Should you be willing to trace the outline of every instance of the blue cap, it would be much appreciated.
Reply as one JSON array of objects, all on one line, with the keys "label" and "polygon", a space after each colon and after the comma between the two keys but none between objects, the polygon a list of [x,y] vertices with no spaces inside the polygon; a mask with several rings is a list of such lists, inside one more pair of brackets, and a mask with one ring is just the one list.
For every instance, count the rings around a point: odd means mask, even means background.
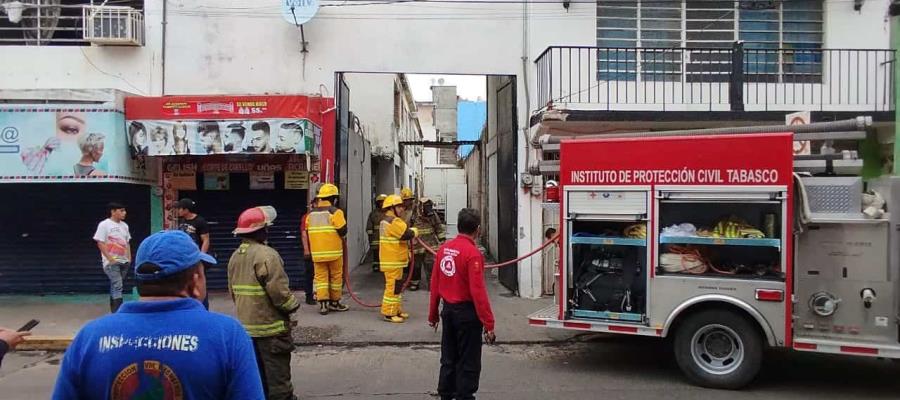
[{"label": "blue cap", "polygon": [[[193,267],[201,261],[213,265],[217,263],[215,259],[208,254],[202,253],[194,241],[185,232],[177,230],[166,230],[155,233],[144,240],[138,248],[135,259],[135,275],[138,280],[154,280],[164,278]],[[161,268],[156,273],[139,273],[138,268],[142,265],[150,263]]]}]

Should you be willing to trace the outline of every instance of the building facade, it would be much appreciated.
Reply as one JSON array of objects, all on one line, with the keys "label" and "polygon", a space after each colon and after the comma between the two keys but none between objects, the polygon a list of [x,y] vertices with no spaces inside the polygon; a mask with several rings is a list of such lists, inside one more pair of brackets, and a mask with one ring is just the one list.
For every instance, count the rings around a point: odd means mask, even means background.
[{"label": "building facade", "polygon": [[[326,1],[303,29],[284,20],[279,1],[267,0],[250,3],[233,0],[176,0],[161,2],[127,2],[141,18],[130,16],[115,33],[92,28],[86,41],[83,28],[63,24],[65,19],[94,18],[108,11],[84,13],[84,2],[64,1],[59,10],[39,14],[59,17],[53,23],[38,23],[33,4],[24,16],[25,23],[0,22],[0,47],[5,61],[0,69],[0,89],[105,89],[125,91],[134,96],[284,94],[334,98],[341,109],[341,77],[352,72],[383,73],[434,73],[488,75],[488,124],[483,149],[489,192],[486,221],[492,226],[494,254],[503,259],[526,253],[543,242],[543,196],[522,187],[522,176],[539,171],[542,153],[530,145],[531,139],[555,129],[573,134],[782,121],[787,111],[811,111],[813,121],[863,113],[876,115],[884,140],[893,140],[893,127],[883,117],[894,110],[893,72],[895,67],[887,15],[888,0],[850,1],[671,1],[530,3],[526,2],[469,4],[464,8],[445,9],[426,2],[367,5]],[[542,260],[535,257],[500,271],[502,282],[523,297],[542,295]],[[403,181],[383,182],[381,188],[415,184],[415,176],[396,163]],[[134,46],[107,46],[118,37]],[[322,112],[338,120],[337,110],[325,108]],[[323,178],[336,165],[322,166]],[[432,43],[442,43],[441,51],[430,51]],[[375,149],[381,144],[369,137]]]}]

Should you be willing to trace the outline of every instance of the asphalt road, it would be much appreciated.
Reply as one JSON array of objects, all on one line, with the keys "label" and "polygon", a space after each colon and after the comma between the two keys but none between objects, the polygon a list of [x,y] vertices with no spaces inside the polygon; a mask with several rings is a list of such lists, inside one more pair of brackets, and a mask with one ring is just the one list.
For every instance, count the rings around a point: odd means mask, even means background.
[{"label": "asphalt road", "polygon": [[[798,353],[780,351],[768,353],[760,376],[752,385],[740,391],[722,391],[699,388],[686,383],[676,366],[666,343],[653,339],[610,336],[599,336],[588,342],[526,345],[502,345],[486,347],[479,399],[605,399],[702,399],[707,400],[900,398],[900,363],[884,360]],[[304,399],[431,399],[436,383],[439,348],[433,345],[419,346],[300,347],[294,354],[294,377],[297,393]],[[0,399],[9,400],[49,398],[58,368],[59,354],[23,353],[8,355],[0,372]]]}]

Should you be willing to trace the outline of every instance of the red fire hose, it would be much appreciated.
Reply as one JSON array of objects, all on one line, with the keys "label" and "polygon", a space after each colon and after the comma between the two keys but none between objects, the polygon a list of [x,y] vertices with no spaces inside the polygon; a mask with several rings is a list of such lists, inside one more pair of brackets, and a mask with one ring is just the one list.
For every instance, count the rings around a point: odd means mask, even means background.
[{"label": "red fire hose", "polygon": [[[381,303],[375,304],[364,303],[356,294],[353,290],[349,270],[347,264],[347,257],[343,257],[343,272],[345,284],[352,300],[363,307],[374,308],[381,307]],[[415,268],[415,258],[412,253],[412,246],[410,246],[410,272],[408,275],[401,288],[401,294],[409,286],[412,276],[412,268]],[[347,254],[346,247],[346,241],[345,239],[343,245],[344,254]]]},{"label": "red fire hose", "polygon": [[[549,245],[558,241],[560,235],[556,234],[545,242],[540,246],[528,253],[515,259],[510,260],[503,262],[495,264],[488,264],[484,266],[485,269],[498,268],[506,266],[517,263],[520,261],[530,257],[546,248]],[[436,250],[432,249],[419,238],[415,238],[416,241],[426,249],[426,250],[433,255],[436,255]]]},{"label": "red fire hose", "polygon": [[[528,253],[517,258],[496,264],[489,264],[484,266],[485,269],[498,268],[517,263],[522,260],[528,258],[541,251],[551,244],[556,243],[559,239],[560,235],[557,233],[540,246]],[[347,265],[347,258],[343,257],[343,272],[346,287],[353,301],[364,307],[373,308],[381,307],[381,304],[369,304],[362,301],[352,289],[350,274]],[[411,270],[402,286],[401,291],[405,291],[411,282],[412,275],[412,268],[415,268],[415,258],[412,251],[412,246],[410,246],[410,266]],[[427,251],[433,255],[436,255],[436,250],[430,247],[417,237],[413,240],[420,245]],[[344,252],[346,255],[346,240],[344,243]]]}]

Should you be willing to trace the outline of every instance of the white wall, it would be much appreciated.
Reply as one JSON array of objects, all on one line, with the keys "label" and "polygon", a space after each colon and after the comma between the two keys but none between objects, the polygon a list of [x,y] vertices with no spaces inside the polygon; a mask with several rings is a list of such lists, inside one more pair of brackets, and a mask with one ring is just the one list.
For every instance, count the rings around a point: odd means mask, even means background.
[{"label": "white wall", "polygon": [[[530,112],[535,108],[535,58],[549,45],[595,45],[595,4],[573,2],[567,11],[561,4],[468,4],[459,7],[442,4],[401,3],[375,6],[325,7],[304,27],[309,53],[300,54],[300,30],[281,19],[278,0],[168,0],[165,94],[321,94],[333,97],[335,72],[392,72],[514,75],[517,80],[518,129],[527,129]],[[162,95],[162,1],[146,1],[146,46],[139,48],[83,47],[3,47],[0,69],[0,89],[114,88],[142,95]],[[853,3],[845,0],[828,0],[827,46],[862,48],[887,47],[888,32],[883,20],[888,0],[867,0],[861,15],[847,9]],[[519,197],[519,226],[540,226],[540,204],[532,197]],[[518,238],[520,255],[541,243],[541,237],[524,228]],[[527,297],[539,296],[532,282],[520,282],[520,295]],[[525,260],[519,268],[534,270],[532,281],[539,278],[540,262]],[[521,140],[517,164],[524,168],[525,146]],[[351,88],[351,99],[360,90]],[[524,10],[531,16],[522,18]]]}]

